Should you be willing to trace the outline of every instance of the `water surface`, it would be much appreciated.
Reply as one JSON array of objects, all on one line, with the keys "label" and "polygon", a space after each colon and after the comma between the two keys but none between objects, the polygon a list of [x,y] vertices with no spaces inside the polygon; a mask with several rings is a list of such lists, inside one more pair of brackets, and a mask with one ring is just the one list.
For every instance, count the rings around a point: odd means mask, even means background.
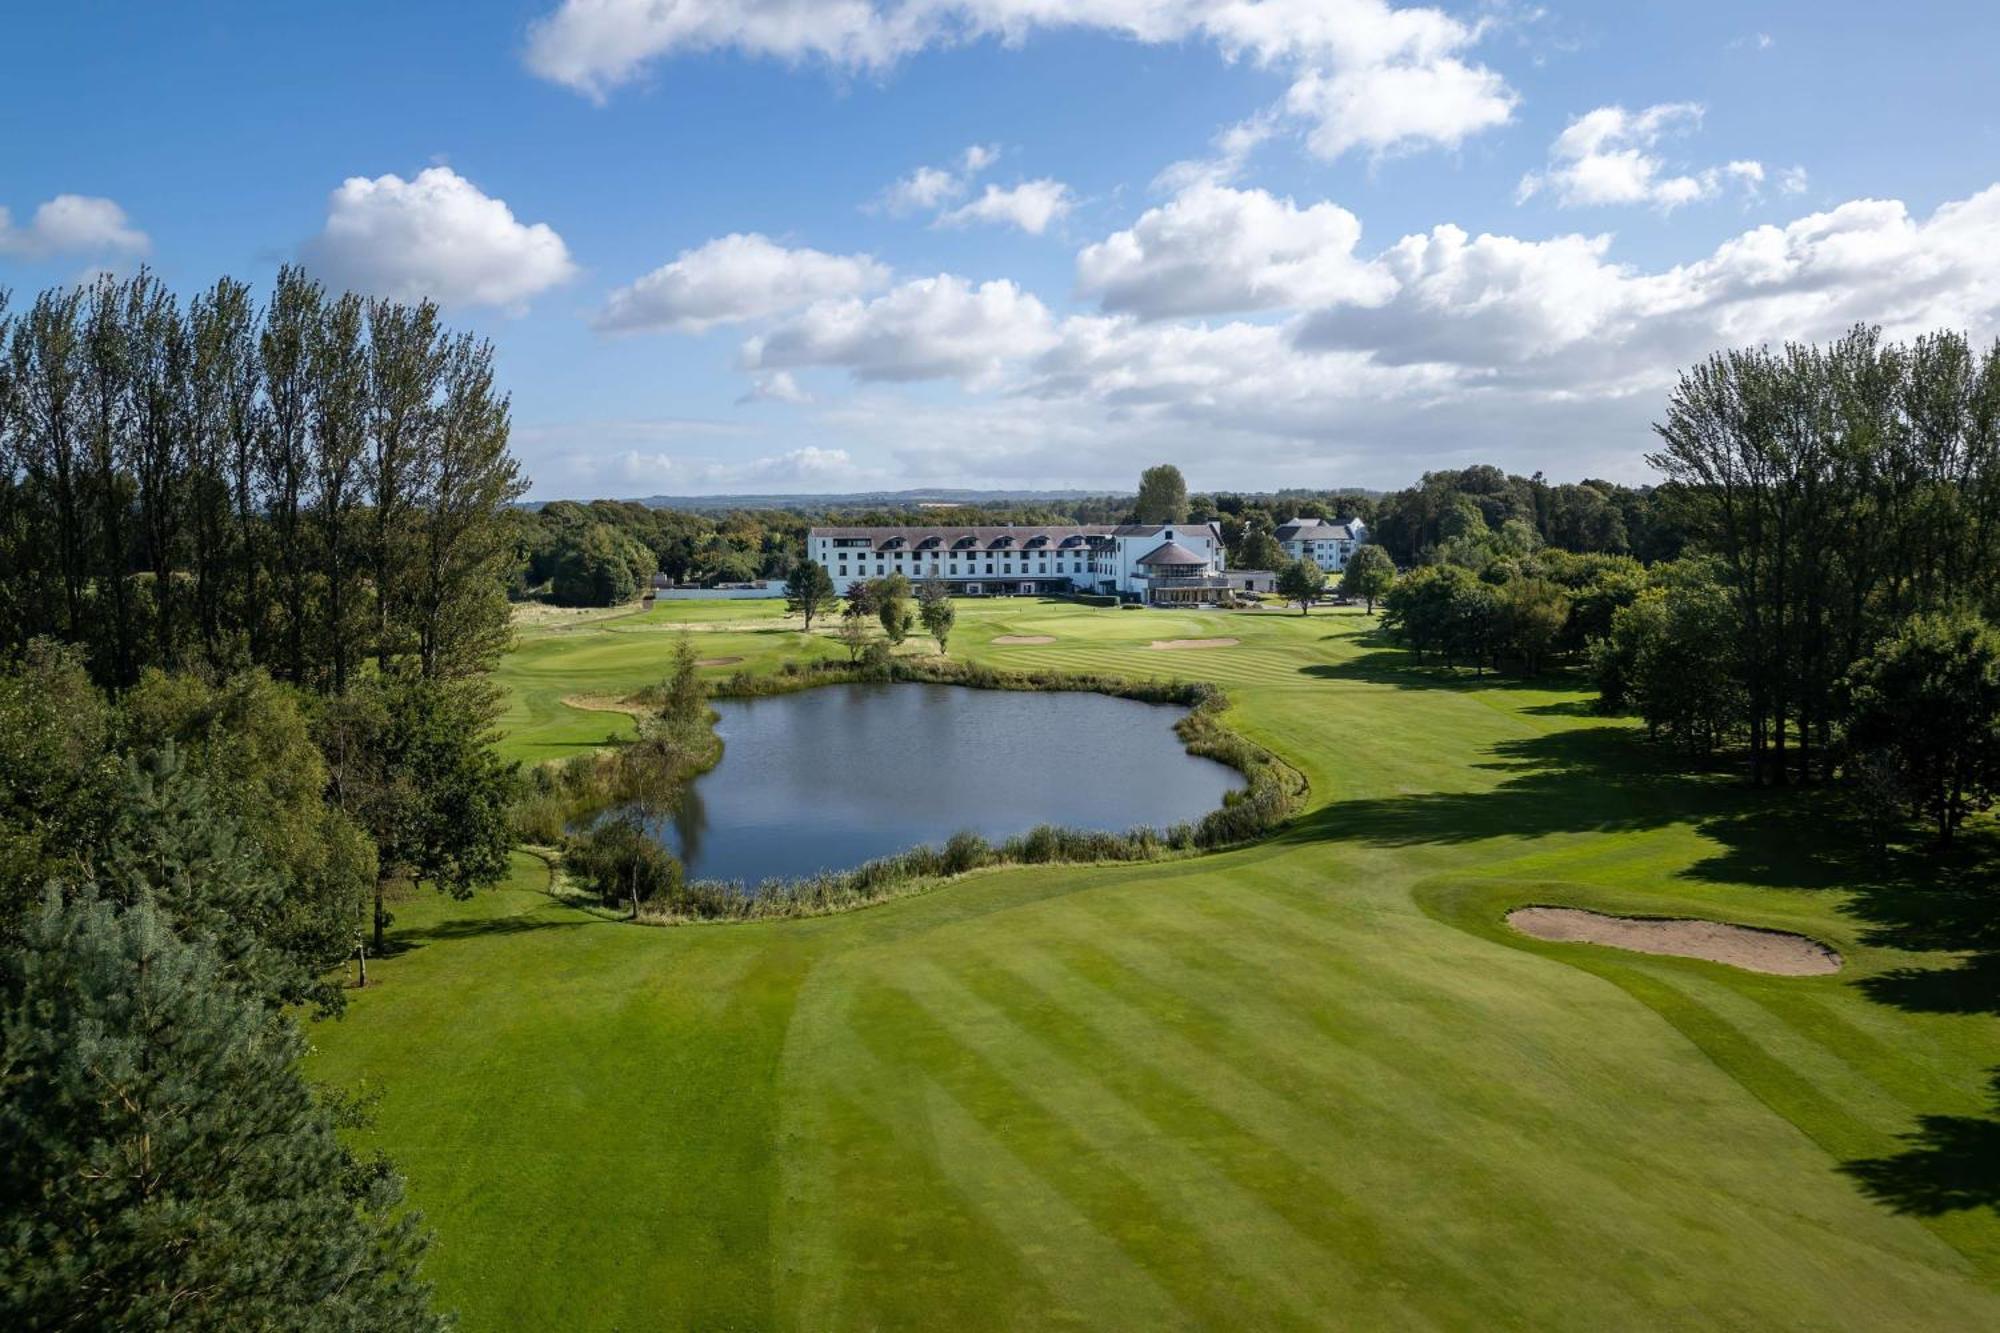
[{"label": "water surface", "polygon": [[1088,693],[1019,692],[917,684],[851,684],[820,687],[782,696],[716,702],[724,754],[716,768],[694,781],[675,813],[654,822],[655,831],[682,857],[692,878],[738,880],[748,884],[844,868],[970,829],[996,842],[1044,823],[1111,831],[1199,819],[1244,781],[1227,765],[1187,754],[1172,727],[1187,710]]}]

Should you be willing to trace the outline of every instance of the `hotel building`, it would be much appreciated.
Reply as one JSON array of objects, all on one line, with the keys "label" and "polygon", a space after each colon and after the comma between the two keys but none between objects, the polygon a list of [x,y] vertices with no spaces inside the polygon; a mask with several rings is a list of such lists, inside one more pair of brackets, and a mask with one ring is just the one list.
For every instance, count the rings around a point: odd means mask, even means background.
[{"label": "hotel building", "polygon": [[1230,588],[1221,533],[1213,523],[1115,525],[940,527],[814,527],[807,536],[807,556],[826,568],[842,595],[854,582],[901,573],[914,582],[941,579],[962,595],[1106,594],[1150,605],[1193,605],[1226,601]]}]

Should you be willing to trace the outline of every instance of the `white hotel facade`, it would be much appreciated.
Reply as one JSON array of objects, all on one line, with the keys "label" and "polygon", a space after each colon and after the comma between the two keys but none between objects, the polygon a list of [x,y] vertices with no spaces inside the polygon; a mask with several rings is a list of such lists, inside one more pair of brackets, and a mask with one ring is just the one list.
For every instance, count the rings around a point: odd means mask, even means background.
[{"label": "white hotel facade", "polygon": [[1222,537],[1214,523],[945,527],[814,527],[807,536],[807,556],[826,568],[842,595],[857,581],[901,573],[914,582],[941,579],[963,595],[1105,594],[1153,605],[1192,605],[1225,601],[1230,587]]}]

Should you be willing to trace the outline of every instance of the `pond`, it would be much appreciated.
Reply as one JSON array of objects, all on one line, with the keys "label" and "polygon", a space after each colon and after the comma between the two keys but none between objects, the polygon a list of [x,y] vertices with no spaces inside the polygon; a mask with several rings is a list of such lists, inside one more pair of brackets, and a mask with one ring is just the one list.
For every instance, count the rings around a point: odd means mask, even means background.
[{"label": "pond", "polygon": [[1187,710],[1088,693],[1021,692],[919,684],[848,684],[759,699],[716,701],[724,758],[689,787],[675,811],[652,822],[653,830],[683,859],[691,878],[756,882],[844,869],[966,830],[997,841],[1045,823],[1108,831],[1197,820],[1245,782],[1236,769],[1186,753],[1172,727]]}]

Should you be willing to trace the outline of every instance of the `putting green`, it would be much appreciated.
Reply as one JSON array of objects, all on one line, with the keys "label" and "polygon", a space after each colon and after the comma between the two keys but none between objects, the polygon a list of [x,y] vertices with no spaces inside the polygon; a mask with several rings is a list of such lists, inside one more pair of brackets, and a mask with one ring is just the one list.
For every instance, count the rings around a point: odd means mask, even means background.
[{"label": "putting green", "polygon": [[[1963,1328],[2000,1325],[2000,1227],[1989,1207],[1918,1219],[1870,1199],[1839,1166],[1892,1152],[1920,1114],[1977,1114],[1993,1049],[1988,1016],[1917,1014],[1869,999],[1855,983],[1914,960],[1874,946],[1809,853],[1826,838],[1791,802],[1665,769],[1568,689],[1427,678],[1372,641],[1363,616],[1174,614],[1002,601],[962,603],[952,653],[1012,666],[1216,679],[1232,692],[1231,722],[1308,773],[1313,809],[1276,839],[1226,854],[1153,866],[1009,869],[839,918],[645,930],[556,905],[525,855],[509,885],[464,904],[418,899],[397,909],[401,954],[379,961],[345,1021],[316,1027],[315,1075],[382,1093],[372,1142],[394,1153],[439,1239],[429,1270],[469,1328],[1394,1326]],[[577,752],[629,722],[560,701],[632,689],[664,673],[678,622],[699,625],[701,653],[754,670],[840,650],[764,603],[684,604],[557,629],[528,628],[504,665],[509,753],[531,759]],[[1505,911],[1524,902],[1718,918],[1804,932],[1841,950],[1838,977],[1772,978],[1704,962],[1536,941],[1505,929]],[[1227,651],[1155,653],[1153,640],[1239,638]],[[1048,644],[989,647],[1001,636],[1050,636]]]}]

